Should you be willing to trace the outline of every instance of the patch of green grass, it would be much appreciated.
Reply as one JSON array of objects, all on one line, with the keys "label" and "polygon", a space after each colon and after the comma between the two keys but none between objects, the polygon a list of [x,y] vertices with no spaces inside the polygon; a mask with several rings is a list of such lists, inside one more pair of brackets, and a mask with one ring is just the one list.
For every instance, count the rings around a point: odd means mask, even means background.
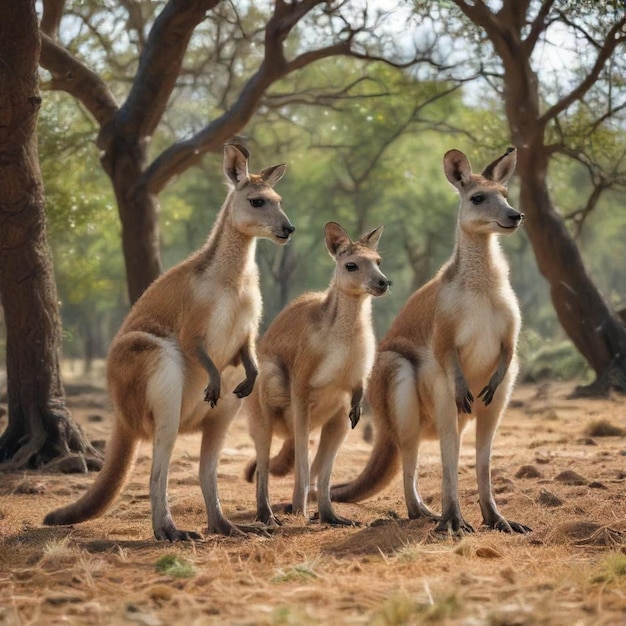
[{"label": "patch of green grass", "polygon": [[592,582],[597,583],[609,584],[620,583],[622,584],[626,582],[626,554],[621,552],[617,552],[609,555],[603,560],[594,576],[592,578]]},{"label": "patch of green grass", "polygon": [[319,573],[314,570],[318,562],[315,560],[294,565],[288,568],[278,568],[271,580],[272,583],[281,583],[295,581],[306,581],[320,578],[321,577]]},{"label": "patch of green grass", "polygon": [[373,617],[371,624],[375,626],[401,626],[407,624],[439,623],[454,616],[459,608],[459,600],[455,594],[448,594],[438,598],[434,598],[429,594],[428,601],[424,602],[417,601],[405,593],[399,593],[391,596],[384,602],[381,608]]},{"label": "patch of green grass", "polygon": [[272,612],[271,621],[272,626],[314,626],[320,623],[319,621],[312,618],[301,608],[296,606],[287,605],[285,606],[279,606]]},{"label": "patch of green grass", "polygon": [[175,555],[165,555],[157,560],[156,564],[156,568],[158,572],[177,578],[189,578],[195,575],[195,570],[192,564],[180,557]]}]

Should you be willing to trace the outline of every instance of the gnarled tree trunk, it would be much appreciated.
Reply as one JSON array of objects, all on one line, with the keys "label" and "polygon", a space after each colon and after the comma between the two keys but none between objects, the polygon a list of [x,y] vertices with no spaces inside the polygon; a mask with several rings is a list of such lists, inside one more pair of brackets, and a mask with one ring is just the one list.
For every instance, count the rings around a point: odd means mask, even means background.
[{"label": "gnarled tree trunk", "polygon": [[56,290],[50,253],[46,237],[44,191],[38,159],[36,131],[37,116],[41,101],[38,88],[38,68],[40,41],[34,0],[6,0],[3,4],[0,25],[0,167],[0,295],[4,312],[7,340],[6,356],[8,399],[8,427],[0,438],[0,469],[41,466],[60,456],[81,458],[85,452],[95,453],[66,410],[59,364],[61,333]]}]

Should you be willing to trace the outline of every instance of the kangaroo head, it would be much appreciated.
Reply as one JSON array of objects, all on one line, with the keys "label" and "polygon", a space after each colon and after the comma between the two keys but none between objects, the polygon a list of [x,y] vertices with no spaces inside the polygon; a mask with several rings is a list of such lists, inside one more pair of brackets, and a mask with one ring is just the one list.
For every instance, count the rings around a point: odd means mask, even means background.
[{"label": "kangaroo head", "polygon": [[237,144],[226,144],[224,148],[223,169],[231,190],[227,202],[229,206],[229,217],[234,228],[245,236],[267,238],[284,245],[296,229],[281,208],[281,198],[272,188],[281,179],[286,169],[286,165],[282,164],[266,168],[258,174],[249,174],[248,169],[249,152],[244,146]]},{"label": "kangaroo head", "polygon": [[351,295],[366,295],[381,296],[387,291],[391,283],[381,271],[379,267],[382,258],[377,252],[377,248],[384,226],[380,226],[354,242],[350,238],[345,230],[338,224],[334,222],[328,222],[325,227],[325,238],[327,249],[336,262],[335,277],[336,284],[340,290]]},{"label": "kangaroo head", "polygon": [[516,163],[516,150],[510,147],[506,152],[487,166],[481,174],[473,174],[470,162],[464,154],[457,150],[450,150],[444,155],[443,164],[446,177],[460,195],[459,225],[464,231],[470,233],[509,233],[515,231],[522,222],[524,215],[510,206],[507,201],[507,183],[513,174]]}]

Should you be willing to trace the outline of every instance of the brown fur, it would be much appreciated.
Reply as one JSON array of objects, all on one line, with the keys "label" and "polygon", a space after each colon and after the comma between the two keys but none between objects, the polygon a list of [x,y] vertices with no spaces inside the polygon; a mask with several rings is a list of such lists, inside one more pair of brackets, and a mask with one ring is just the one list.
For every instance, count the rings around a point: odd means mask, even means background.
[{"label": "brown fur", "polygon": [[455,249],[453,255],[432,280],[418,290],[409,298],[379,346],[369,385],[368,397],[372,410],[377,433],[370,461],[355,481],[332,487],[331,496],[334,501],[359,501],[377,493],[389,483],[402,459],[405,498],[410,518],[436,517],[424,504],[417,488],[417,457],[420,440],[440,438],[443,469],[443,511],[438,528],[457,534],[474,530],[462,517],[458,500],[458,463],[461,432],[470,418],[477,419],[477,474],[480,504],[484,521],[488,526],[509,532],[528,532],[528,527],[504,519],[497,510],[492,493],[490,473],[491,442],[500,417],[508,402],[517,371],[515,351],[520,324],[519,308],[508,279],[508,266],[498,244],[496,235],[515,231],[524,217],[507,204],[505,186],[514,170],[516,154],[512,149],[496,160],[480,175],[472,174],[468,159],[461,152],[452,149],[444,157],[444,172],[461,197]]},{"label": "brown fur", "polygon": [[[350,424],[358,421],[362,391],[373,360],[375,344],[371,320],[371,295],[383,295],[390,284],[378,268],[380,260],[376,250],[382,227],[353,242],[339,225],[332,222],[326,225],[326,245],[337,265],[329,289],[325,292],[304,294],[292,302],[277,316],[258,345],[260,367],[259,382],[245,404],[249,419],[250,431],[256,445],[257,518],[267,524],[278,524],[270,505],[268,491],[269,456],[272,436],[276,434],[286,439],[282,461],[289,461],[292,447],[295,464],[295,483],[292,504],[293,511],[306,517],[309,487],[312,477],[317,477],[320,521],[335,524],[351,523],[335,514],[330,502],[329,484],[334,458]],[[321,428],[320,442],[313,466],[309,468],[308,447],[310,431]]]},{"label": "brown fur", "polygon": [[[204,247],[157,279],[133,306],[111,345],[107,368],[108,384],[115,411],[115,423],[112,437],[107,447],[104,467],[91,489],[76,503],[49,513],[43,523],[56,525],[80,522],[102,514],[119,493],[130,470],[135,449],[141,439],[153,439],[153,459],[150,487],[154,535],[158,539],[177,540],[200,537],[197,533],[178,530],[172,520],[167,499],[167,486],[169,463],[177,432],[203,432],[200,460],[200,480],[207,510],[210,531],[228,534],[240,531],[222,513],[217,492],[217,461],[229,423],[239,410],[242,398],[251,392],[257,373],[255,342],[261,310],[258,270],[254,258],[256,237],[266,237],[285,244],[294,229],[282,210],[279,196],[271,189],[284,173],[285,165],[275,166],[251,177],[248,172],[248,152],[242,146],[226,145],[224,152],[224,171],[230,186],[228,195]],[[244,367],[245,379],[232,390],[241,373],[239,363]],[[252,204],[261,201],[265,206],[258,208]]]}]

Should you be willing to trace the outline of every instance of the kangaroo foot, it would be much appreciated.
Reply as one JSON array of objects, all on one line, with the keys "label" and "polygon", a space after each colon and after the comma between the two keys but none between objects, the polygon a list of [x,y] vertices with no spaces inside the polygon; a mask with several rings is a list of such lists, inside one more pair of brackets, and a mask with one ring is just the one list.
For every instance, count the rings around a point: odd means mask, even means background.
[{"label": "kangaroo foot", "polygon": [[439,521],[441,517],[437,515],[426,506],[422,503],[416,503],[408,512],[409,519],[427,519]]},{"label": "kangaroo foot", "polygon": [[441,533],[445,533],[456,536],[465,536],[463,535],[474,533],[474,528],[461,517],[460,515],[451,515],[442,516],[439,523],[435,528],[435,532]]},{"label": "kangaroo foot", "polygon": [[208,532],[222,535],[227,536],[242,536],[246,533],[236,525],[225,518],[221,517],[215,522],[211,524],[209,521]]},{"label": "kangaroo foot", "polygon": [[485,522],[486,525],[492,529],[511,534],[513,533],[528,534],[532,532],[531,528],[523,524],[512,521],[500,517],[489,523]]},{"label": "kangaroo foot", "polygon": [[333,512],[318,515],[321,524],[322,523],[327,524],[335,526],[345,526],[356,527],[361,526],[360,522],[342,517]]},{"label": "kangaroo foot", "polygon": [[153,530],[156,539],[161,541],[166,540],[173,542],[182,541],[199,540],[203,539],[202,535],[193,531],[178,530],[174,525]]}]

